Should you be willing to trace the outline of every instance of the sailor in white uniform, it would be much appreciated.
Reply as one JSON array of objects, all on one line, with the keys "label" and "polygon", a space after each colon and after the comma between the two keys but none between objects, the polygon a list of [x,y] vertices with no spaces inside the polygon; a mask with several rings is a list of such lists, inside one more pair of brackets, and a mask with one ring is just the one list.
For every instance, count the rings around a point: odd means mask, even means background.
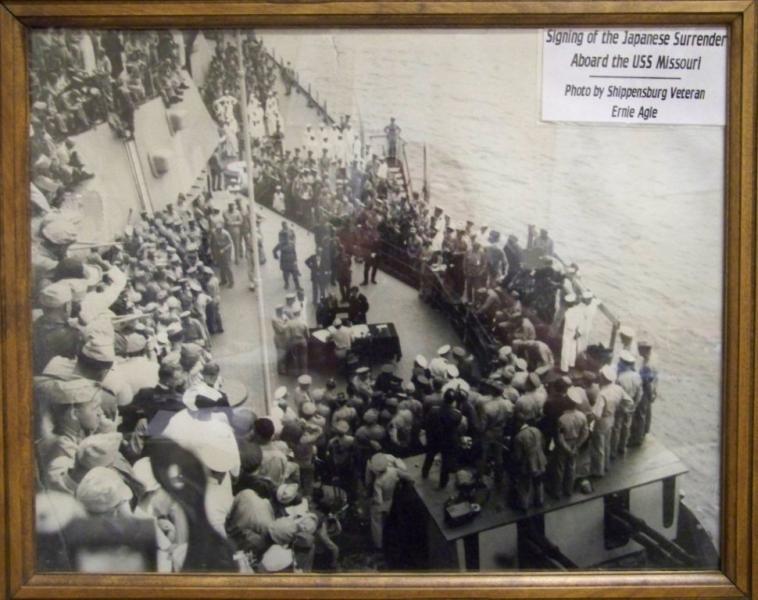
[{"label": "sailor in white uniform", "polygon": [[578,352],[584,352],[589,344],[594,321],[600,304],[600,300],[596,298],[591,290],[585,289],[582,294],[583,322],[581,329],[581,336],[579,342]]}]

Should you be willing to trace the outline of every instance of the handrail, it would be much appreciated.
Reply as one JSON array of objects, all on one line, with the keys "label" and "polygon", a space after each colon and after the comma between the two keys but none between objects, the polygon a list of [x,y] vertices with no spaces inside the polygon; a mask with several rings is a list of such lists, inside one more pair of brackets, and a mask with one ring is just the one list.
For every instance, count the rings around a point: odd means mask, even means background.
[{"label": "handrail", "polygon": [[[324,119],[330,126],[337,122],[328,112],[326,106],[326,102],[322,105],[316,97],[312,94],[309,83],[307,88],[300,82],[299,77],[295,72],[295,76],[291,78],[291,83],[298,91],[306,96],[309,102],[315,105]],[[268,50],[265,45],[261,42],[262,53],[272,61],[282,71],[290,71],[281,61],[277,59],[273,50]]]},{"label": "handrail", "polygon": [[408,160],[406,149],[407,144],[403,138],[398,138],[402,145],[402,149],[404,169],[404,175],[408,186],[408,190],[410,193],[409,199],[413,197],[413,188],[411,172]]}]

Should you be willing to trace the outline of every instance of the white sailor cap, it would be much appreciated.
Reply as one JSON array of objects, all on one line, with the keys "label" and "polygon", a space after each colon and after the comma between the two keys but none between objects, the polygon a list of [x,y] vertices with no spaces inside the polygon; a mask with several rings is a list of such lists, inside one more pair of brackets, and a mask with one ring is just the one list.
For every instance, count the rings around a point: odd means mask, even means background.
[{"label": "white sailor cap", "polygon": [[585,300],[590,300],[594,298],[594,294],[591,290],[587,289],[585,289],[582,294],[582,299]]},{"label": "white sailor cap", "polygon": [[520,359],[517,359],[515,365],[518,371],[527,371],[528,367],[528,364],[526,360],[522,358],[518,358]]},{"label": "white sailor cap", "polygon": [[132,467],[135,478],[138,482],[142,484],[146,492],[151,492],[160,489],[160,484],[155,477],[152,468],[150,457],[143,457],[136,461]]},{"label": "white sailor cap", "polygon": [[191,448],[203,464],[211,470],[222,473],[227,472],[238,473],[240,464],[240,453],[232,427],[225,421],[218,421],[214,420],[204,421],[194,421],[197,427],[196,432],[197,437]]},{"label": "white sailor cap", "polygon": [[360,367],[355,370],[356,374],[363,375],[361,374],[366,374],[369,372],[369,368],[365,366],[361,366],[363,367]]},{"label": "white sailor cap", "polygon": [[459,377],[460,373],[459,374],[459,369],[454,365],[448,365],[447,368],[447,375],[450,379],[454,379]]},{"label": "white sailor cap", "polygon": [[48,285],[41,291],[39,299],[40,305],[46,308],[57,308],[63,306],[67,303],[72,301],[73,297],[72,293],[71,286],[64,282],[57,282]]},{"label": "white sailor cap", "polygon": [[570,387],[566,393],[567,397],[576,405],[579,406],[583,403],[584,399],[581,388],[575,387]]},{"label": "white sailor cap", "polygon": [[333,326],[336,327],[341,327],[342,325],[342,321],[340,318],[336,318],[333,323]]},{"label": "white sailor cap", "polygon": [[444,345],[438,348],[437,353],[439,356],[443,356],[447,354],[451,351],[451,346],[447,344]]},{"label": "white sailor cap", "polygon": [[298,377],[297,382],[300,385],[310,385],[312,382],[312,378],[311,376],[307,374],[303,374]]},{"label": "white sailor cap", "polygon": [[498,351],[498,359],[501,361],[507,361],[508,357],[512,355],[512,349],[510,345],[506,345],[501,347]]},{"label": "white sailor cap", "polygon": [[636,363],[636,358],[631,351],[624,349],[619,354],[619,359],[626,363],[632,364]]},{"label": "white sailor cap", "polygon": [[276,400],[280,400],[284,398],[288,395],[288,390],[286,386],[281,386],[275,390],[274,396]]},{"label": "white sailor cap", "polygon": [[415,364],[424,369],[428,367],[428,362],[426,358],[422,355],[417,355],[414,360]]},{"label": "white sailor cap", "polygon": [[103,514],[112,510],[123,502],[130,500],[133,496],[132,492],[115,470],[105,467],[98,466],[88,471],[77,487],[76,497],[89,512],[95,514]]},{"label": "white sailor cap", "polygon": [[635,330],[630,326],[626,325],[622,325],[619,329],[619,335],[621,335],[629,338],[633,338],[635,334]]},{"label": "white sailor cap", "polygon": [[297,297],[298,296],[294,293],[290,293],[285,296],[286,301],[287,300],[295,300]]},{"label": "white sailor cap", "polygon": [[565,295],[564,299],[566,303],[574,303],[578,300],[577,299],[576,295],[572,292]]},{"label": "white sailor cap", "polygon": [[600,375],[608,381],[613,383],[616,379],[617,374],[615,369],[610,365],[604,365],[600,370]]},{"label": "white sailor cap", "polygon": [[276,498],[279,503],[284,504],[288,504],[295,500],[299,491],[299,485],[296,483],[283,483],[276,489]]}]

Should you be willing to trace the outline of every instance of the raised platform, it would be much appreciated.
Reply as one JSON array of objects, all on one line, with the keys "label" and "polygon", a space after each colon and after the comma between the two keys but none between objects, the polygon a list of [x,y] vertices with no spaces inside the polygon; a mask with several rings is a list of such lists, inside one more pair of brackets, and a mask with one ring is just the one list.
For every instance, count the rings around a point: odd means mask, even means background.
[{"label": "raised platform", "polygon": [[454,492],[453,483],[449,483],[446,491],[437,488],[439,465],[434,465],[428,479],[420,477],[424,454],[405,459],[409,472],[414,478],[416,490],[443,537],[450,542],[484,531],[504,526],[537,515],[563,510],[620,491],[639,487],[686,473],[688,469],[676,456],[650,435],[641,447],[631,449],[624,458],[618,459],[613,463],[611,471],[603,478],[594,482],[594,489],[590,494],[575,493],[572,497],[556,500],[546,493],[544,506],[526,511],[512,509],[503,491],[499,494],[493,490],[488,501],[483,504],[481,513],[468,524],[450,528],[444,521],[444,503]]}]

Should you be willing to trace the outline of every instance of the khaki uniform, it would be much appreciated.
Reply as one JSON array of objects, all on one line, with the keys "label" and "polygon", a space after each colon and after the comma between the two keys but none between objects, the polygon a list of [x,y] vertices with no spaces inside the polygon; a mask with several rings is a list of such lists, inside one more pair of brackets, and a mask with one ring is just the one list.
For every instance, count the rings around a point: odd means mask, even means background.
[{"label": "khaki uniform", "polygon": [[576,457],[582,444],[587,440],[589,433],[587,418],[579,409],[575,408],[565,412],[558,418],[558,433],[556,439],[556,446],[551,458],[551,486],[553,495],[559,497],[562,491],[564,496],[570,496],[573,492],[576,473]]},{"label": "khaki uniform", "polygon": [[544,490],[543,477],[547,462],[544,452],[544,439],[540,430],[533,426],[524,424],[514,437],[511,456],[513,467],[514,501],[515,507],[526,511],[533,506],[541,506],[544,502]]}]

